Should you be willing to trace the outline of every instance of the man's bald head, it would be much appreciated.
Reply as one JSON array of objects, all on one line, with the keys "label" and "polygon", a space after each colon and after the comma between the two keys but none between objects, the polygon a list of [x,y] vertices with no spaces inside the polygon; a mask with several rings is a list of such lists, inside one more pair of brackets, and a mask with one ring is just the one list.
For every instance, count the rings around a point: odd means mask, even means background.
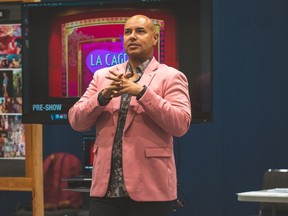
[{"label": "man's bald head", "polygon": [[158,34],[155,26],[152,20],[148,17],[144,15],[134,15],[127,20],[124,27],[124,44],[125,50],[129,57],[130,61],[135,62],[137,65],[142,63],[153,56],[154,48],[158,42]]},{"label": "man's bald head", "polygon": [[152,20],[148,17],[144,15],[138,14],[140,15],[135,15],[129,18],[126,22],[127,23],[132,22],[139,21],[143,23],[146,23],[147,26],[153,33],[156,32],[156,29],[154,24]]}]

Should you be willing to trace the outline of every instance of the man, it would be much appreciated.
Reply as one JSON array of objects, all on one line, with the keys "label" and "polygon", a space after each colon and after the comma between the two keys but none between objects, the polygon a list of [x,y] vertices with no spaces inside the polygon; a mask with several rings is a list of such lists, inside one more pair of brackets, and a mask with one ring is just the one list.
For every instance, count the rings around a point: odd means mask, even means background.
[{"label": "man", "polygon": [[124,47],[129,58],[128,62],[97,71],[85,93],[80,99],[69,111],[69,120],[72,128],[78,131],[86,131],[96,124],[96,140],[94,148],[93,174],[90,195],[90,216],[163,216],[167,215],[177,195],[175,162],[173,152],[173,136],[182,136],[188,131],[191,120],[191,111],[187,79],[184,74],[173,68],[157,62],[153,55],[153,51],[158,41],[158,35],[152,20],[143,15],[135,15],[128,19],[124,27]]}]

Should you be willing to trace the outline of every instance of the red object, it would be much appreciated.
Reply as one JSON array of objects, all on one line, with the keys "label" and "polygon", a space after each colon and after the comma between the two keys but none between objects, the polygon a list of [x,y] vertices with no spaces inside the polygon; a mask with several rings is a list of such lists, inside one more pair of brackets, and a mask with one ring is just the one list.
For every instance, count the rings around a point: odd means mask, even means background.
[{"label": "red object", "polygon": [[79,159],[75,156],[71,154],[67,153],[56,153],[52,154],[45,159],[43,164],[44,180],[44,205],[45,209],[73,208],[80,208],[83,203],[83,197],[82,193],[64,190],[62,189],[67,187],[67,181],[62,181],[63,178],[75,177],[81,174],[81,163]]}]

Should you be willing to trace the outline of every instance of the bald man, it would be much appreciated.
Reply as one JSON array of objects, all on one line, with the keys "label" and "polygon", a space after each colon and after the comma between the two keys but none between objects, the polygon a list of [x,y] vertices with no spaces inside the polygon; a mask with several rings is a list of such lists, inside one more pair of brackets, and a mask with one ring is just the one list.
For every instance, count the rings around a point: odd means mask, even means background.
[{"label": "bald man", "polygon": [[176,69],[160,63],[153,57],[154,48],[158,42],[158,34],[151,19],[143,15],[135,15],[128,19],[124,27],[124,47],[129,58],[127,62],[107,68],[96,71],[90,84],[86,91],[68,112],[70,126],[77,131],[86,131],[96,125],[96,139],[94,147],[94,157],[92,179],[90,194],[90,216],[166,216],[171,209],[172,203],[177,197],[175,160],[173,150],[173,136],[179,137],[184,135],[188,130],[191,122],[191,109],[187,79],[185,75]]}]

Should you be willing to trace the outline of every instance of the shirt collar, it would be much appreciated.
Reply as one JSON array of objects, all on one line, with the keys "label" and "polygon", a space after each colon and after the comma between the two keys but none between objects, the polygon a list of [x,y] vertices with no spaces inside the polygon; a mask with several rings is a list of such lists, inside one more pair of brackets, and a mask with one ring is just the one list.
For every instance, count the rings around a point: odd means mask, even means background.
[{"label": "shirt collar", "polygon": [[[143,74],[145,70],[149,64],[152,59],[153,58],[150,58],[148,59],[141,64],[136,67],[136,72],[137,72],[139,76],[137,80],[134,82],[138,82]],[[131,72],[133,75],[133,72],[130,64],[128,63],[130,62],[128,62],[126,70],[126,74],[127,72]]]}]

